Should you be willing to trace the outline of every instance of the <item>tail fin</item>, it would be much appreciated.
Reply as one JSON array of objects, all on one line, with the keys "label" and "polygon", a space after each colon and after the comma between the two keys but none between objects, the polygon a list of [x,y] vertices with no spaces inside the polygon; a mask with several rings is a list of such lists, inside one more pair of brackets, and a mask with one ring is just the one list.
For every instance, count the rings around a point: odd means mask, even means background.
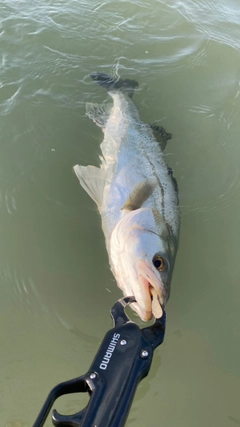
[{"label": "tail fin", "polygon": [[138,85],[138,82],[134,80],[126,79],[125,80],[119,79],[117,80],[108,75],[104,73],[95,72],[90,74],[90,77],[100,85],[108,91],[117,90],[121,90],[125,92],[131,97],[132,97],[134,90]]}]

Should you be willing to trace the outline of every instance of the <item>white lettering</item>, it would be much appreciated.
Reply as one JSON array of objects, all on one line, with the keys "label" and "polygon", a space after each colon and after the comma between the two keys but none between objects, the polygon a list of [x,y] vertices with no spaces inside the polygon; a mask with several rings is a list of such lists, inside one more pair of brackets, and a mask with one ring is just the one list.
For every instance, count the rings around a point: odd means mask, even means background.
[{"label": "white lettering", "polygon": [[120,334],[113,333],[115,334],[112,336],[118,339],[120,338]]},{"label": "white lettering", "polygon": [[107,365],[105,363],[101,363],[100,365],[100,369],[105,370],[107,369]]},{"label": "white lettering", "polygon": [[[105,357],[110,359],[112,356],[112,352],[110,353],[111,352],[106,352]],[[108,347],[108,349],[109,349],[109,348]]]},{"label": "white lettering", "polygon": [[114,351],[118,341],[120,337],[120,334],[114,333],[114,334],[110,342],[106,352],[100,365],[100,369],[105,370],[106,370],[111,357]]}]

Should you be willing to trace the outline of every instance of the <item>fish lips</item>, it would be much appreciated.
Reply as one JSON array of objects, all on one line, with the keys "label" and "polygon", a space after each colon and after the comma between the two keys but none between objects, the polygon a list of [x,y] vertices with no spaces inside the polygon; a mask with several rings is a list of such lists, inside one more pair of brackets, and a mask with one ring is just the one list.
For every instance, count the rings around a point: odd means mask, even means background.
[{"label": "fish lips", "polygon": [[162,308],[165,304],[167,300],[167,292],[161,280],[153,271],[150,267],[147,261],[139,260],[137,267],[138,275],[137,277],[138,285],[134,293],[137,303],[135,307],[142,320],[147,321],[151,320],[153,316],[156,318],[160,318],[163,312]]}]

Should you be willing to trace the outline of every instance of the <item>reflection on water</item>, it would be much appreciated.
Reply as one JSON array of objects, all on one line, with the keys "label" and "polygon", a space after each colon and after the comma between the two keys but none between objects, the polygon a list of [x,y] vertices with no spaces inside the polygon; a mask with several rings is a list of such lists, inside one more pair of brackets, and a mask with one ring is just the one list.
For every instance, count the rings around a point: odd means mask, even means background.
[{"label": "reflection on water", "polygon": [[[110,273],[100,221],[95,205],[80,187],[72,171],[74,164],[98,164],[99,146],[103,134],[85,115],[85,102],[102,102],[106,97],[103,90],[90,81],[88,75],[90,71],[117,72],[122,76],[139,80],[139,89],[133,97],[145,122],[157,120],[173,135],[166,152],[167,162],[173,169],[179,185],[182,220],[180,243],[172,286],[172,294],[167,309],[168,319],[165,343],[156,351],[150,375],[139,385],[127,425],[197,426],[229,427],[240,424],[239,396],[240,390],[239,302],[240,298],[238,250],[239,244],[239,154],[240,75],[239,58],[239,8],[236,1],[205,2],[186,0],[155,1],[57,2],[40,0],[22,3],[8,0],[3,3],[1,12],[0,97],[1,134],[0,147],[0,227],[1,249],[0,265],[1,411],[1,419],[3,427],[24,427],[31,426],[49,390],[57,383],[80,375],[86,372],[106,331],[111,325],[109,311],[115,300],[121,296]],[[66,402],[59,403],[59,408],[68,412],[80,410],[76,397],[70,396]]]}]

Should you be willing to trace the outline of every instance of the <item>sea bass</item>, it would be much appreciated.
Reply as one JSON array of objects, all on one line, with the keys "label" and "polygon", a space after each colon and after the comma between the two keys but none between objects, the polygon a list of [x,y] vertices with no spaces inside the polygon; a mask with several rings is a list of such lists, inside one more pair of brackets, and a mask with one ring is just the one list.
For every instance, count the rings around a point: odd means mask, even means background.
[{"label": "sea bass", "polygon": [[87,103],[86,114],[103,130],[104,138],[101,147],[102,155],[100,168],[93,166],[74,166],[74,170],[82,186],[96,203],[102,219],[102,226],[105,237],[110,266],[118,285],[122,290],[125,296],[134,296],[136,301],[132,306],[142,320],[147,321],[154,317],[159,318],[162,314],[162,309],[169,297],[171,279],[178,245],[180,222],[177,185],[171,169],[167,167],[163,153],[167,140],[171,138],[171,134],[166,133],[162,127],[146,124],[141,119],[137,108],[132,99],[133,89],[137,86],[137,82],[120,79],[116,80],[102,73],[92,73],[90,77],[107,90],[113,101],[112,105]]}]

